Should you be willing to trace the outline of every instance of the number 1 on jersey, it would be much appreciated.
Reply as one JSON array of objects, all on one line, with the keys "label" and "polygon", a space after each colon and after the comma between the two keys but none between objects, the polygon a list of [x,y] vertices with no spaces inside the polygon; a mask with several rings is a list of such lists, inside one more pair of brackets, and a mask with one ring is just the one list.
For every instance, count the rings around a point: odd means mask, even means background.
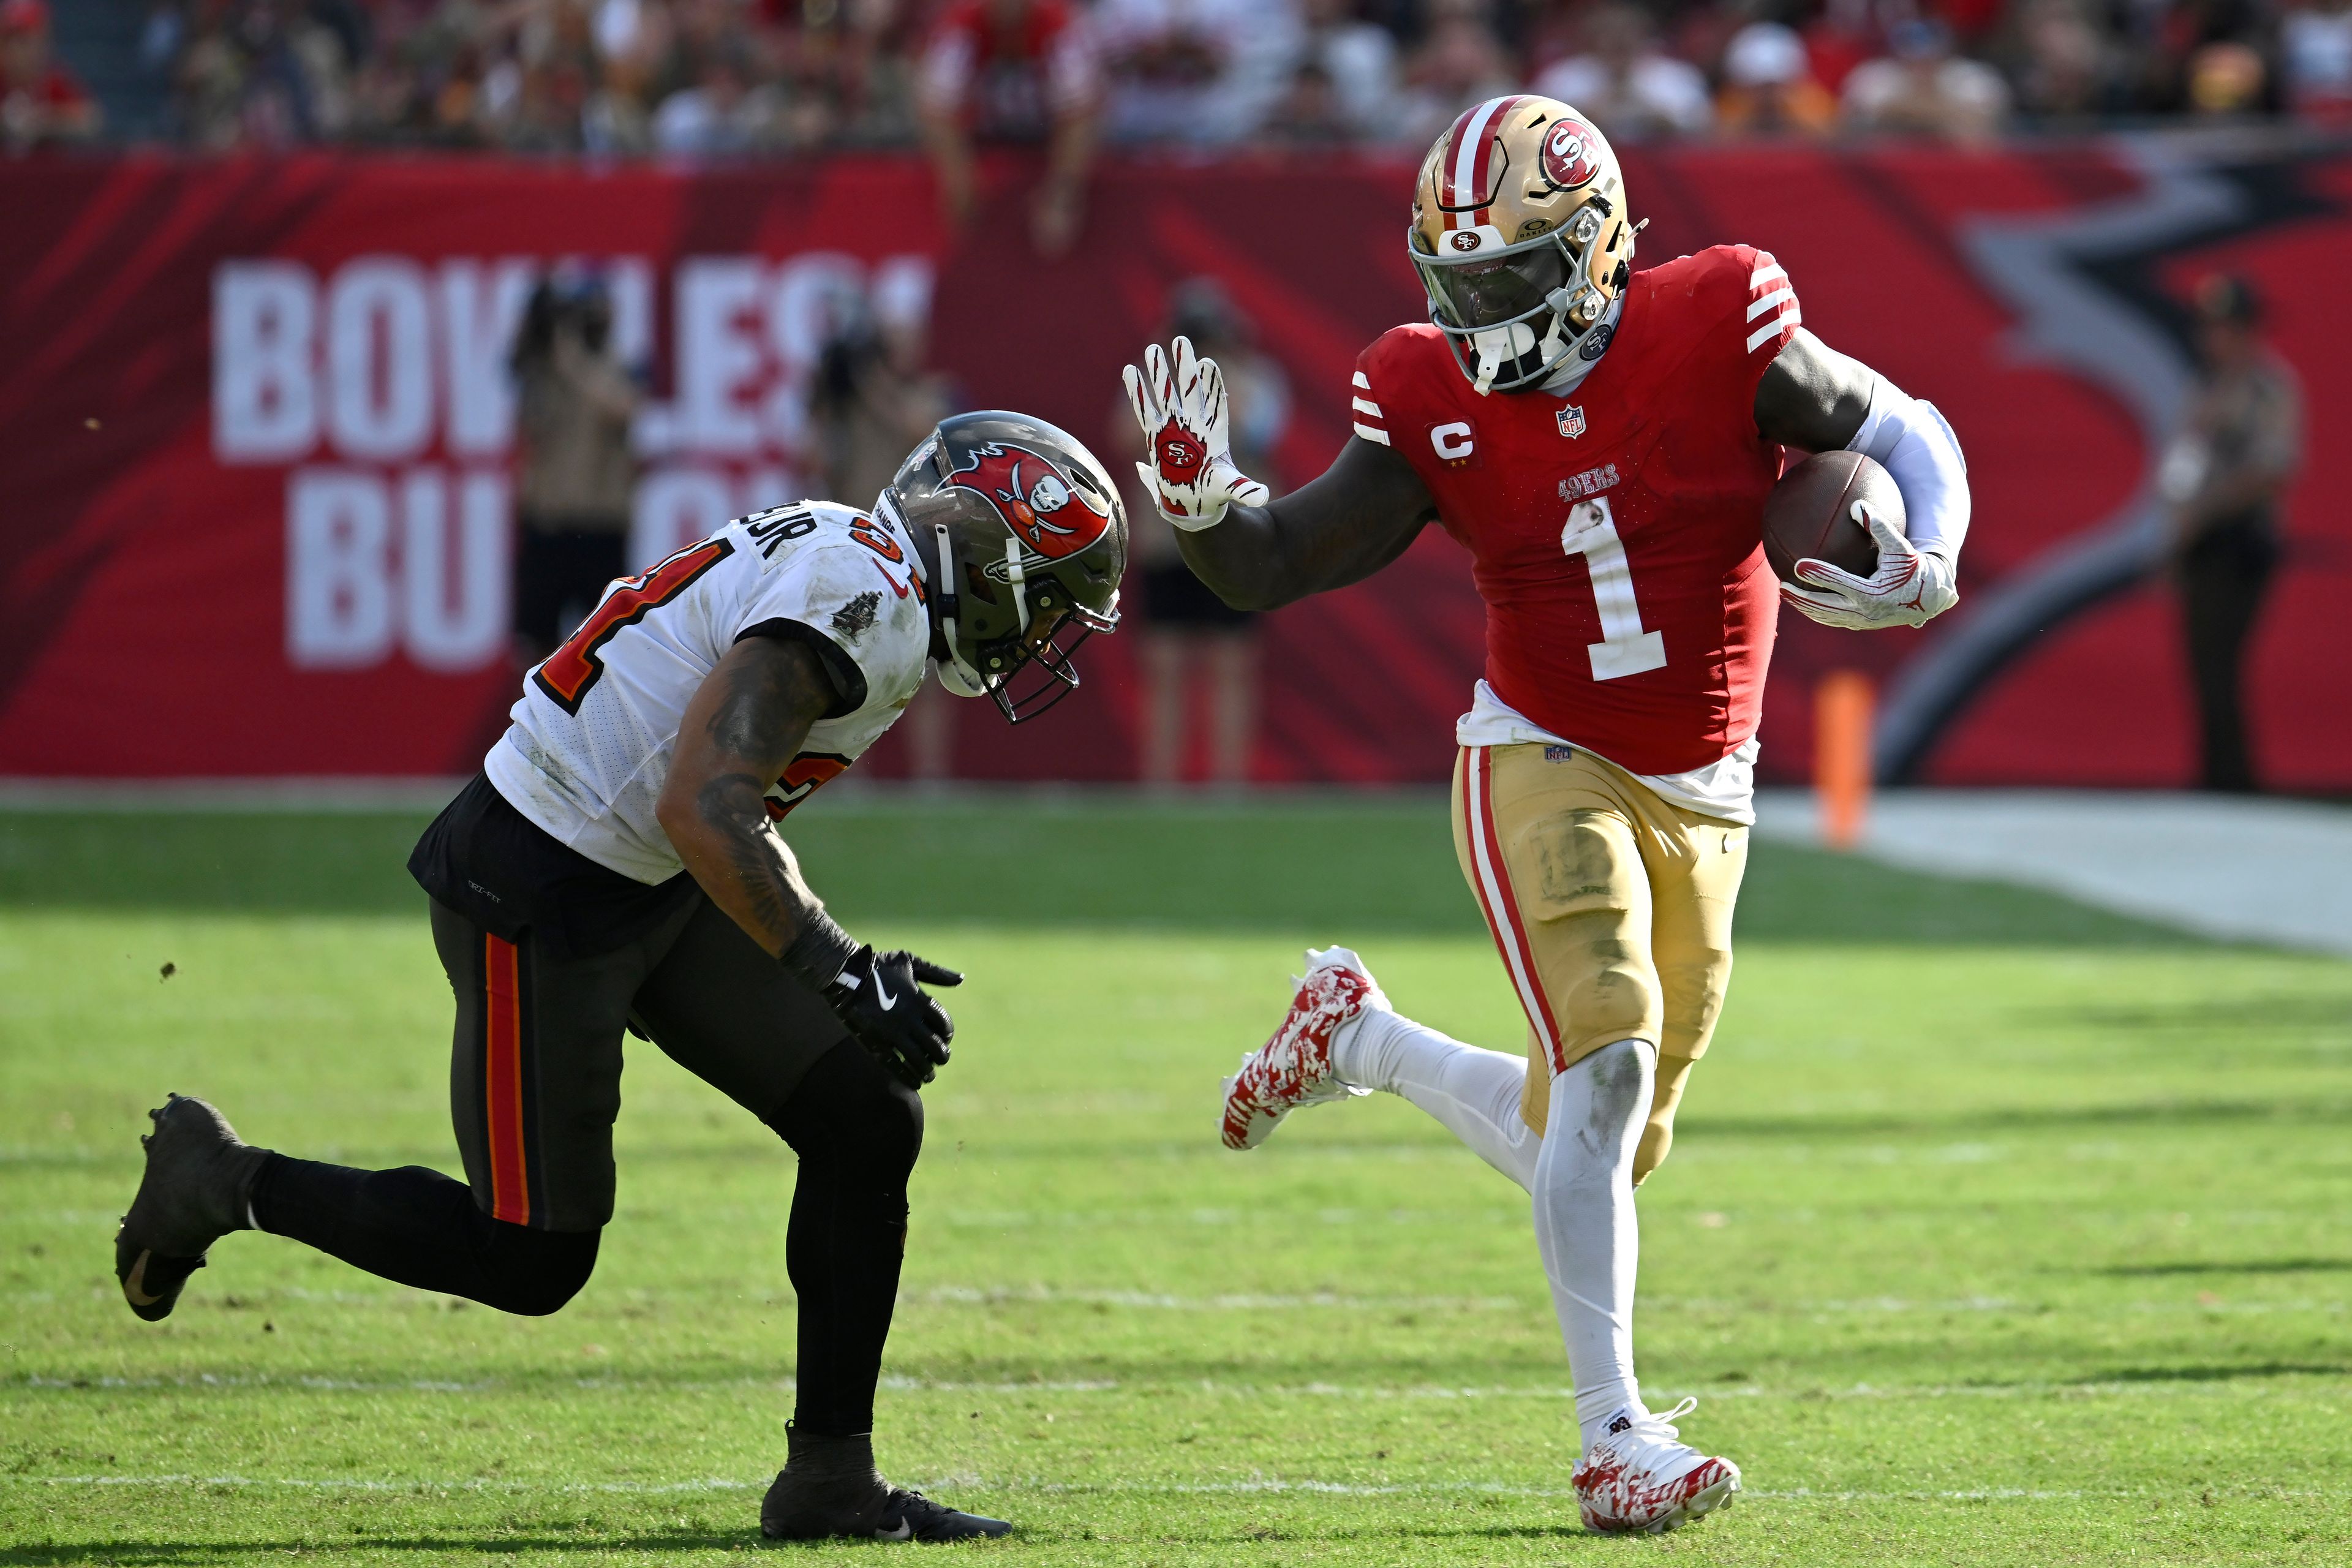
[{"label": "number 1 on jersey", "polygon": [[1643,629],[1627,553],[1616,529],[1608,497],[1602,496],[1577,503],[1571,510],[1560,538],[1565,552],[1585,557],[1604,639],[1587,646],[1595,681],[1623,678],[1664,667],[1667,660],[1661,631]]}]

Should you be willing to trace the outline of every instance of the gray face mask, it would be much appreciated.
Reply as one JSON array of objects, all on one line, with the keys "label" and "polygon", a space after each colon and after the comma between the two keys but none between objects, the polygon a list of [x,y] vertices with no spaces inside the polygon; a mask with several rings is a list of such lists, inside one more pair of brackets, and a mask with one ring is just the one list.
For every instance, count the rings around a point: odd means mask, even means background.
[{"label": "gray face mask", "polygon": [[1541,384],[1540,390],[1554,395],[1567,395],[1592,373],[1614,338],[1623,304],[1622,296],[1612,300],[1601,319],[1581,339],[1577,353],[1559,362]]},{"label": "gray face mask", "polygon": [[1480,394],[1537,386],[1576,360],[1613,305],[1587,276],[1584,254],[1599,238],[1602,219],[1590,205],[1564,228],[1499,250],[1488,247],[1468,261],[1445,261],[1408,246],[1430,301],[1430,321],[1446,335],[1450,347]]}]

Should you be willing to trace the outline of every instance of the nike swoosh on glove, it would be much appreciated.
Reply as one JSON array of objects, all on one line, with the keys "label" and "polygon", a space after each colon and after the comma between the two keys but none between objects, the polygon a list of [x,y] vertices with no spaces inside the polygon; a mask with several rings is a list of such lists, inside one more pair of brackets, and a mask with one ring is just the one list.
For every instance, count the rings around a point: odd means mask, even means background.
[{"label": "nike swoosh on glove", "polygon": [[912,1089],[929,1083],[950,1059],[953,1026],[950,1016],[920,985],[953,986],[961,984],[962,974],[902,950],[878,953],[868,944],[853,955],[835,979],[821,994],[855,1040],[887,1071]]},{"label": "nike swoosh on glove", "polygon": [[1917,626],[1951,607],[1958,599],[1952,565],[1937,553],[1914,550],[1903,532],[1861,500],[1853,503],[1851,515],[1868,531],[1878,549],[1878,569],[1864,578],[1813,557],[1798,561],[1794,573],[1805,586],[1782,584],[1781,596],[1788,605],[1821,625],[1845,629],[1874,629],[1892,626]]},{"label": "nike swoosh on glove", "polygon": [[1156,343],[1148,346],[1143,368],[1127,365],[1122,374],[1130,405],[1149,445],[1150,458],[1137,464],[1138,473],[1154,496],[1160,516],[1174,527],[1193,532],[1221,522],[1229,504],[1261,505],[1270,498],[1268,487],[1244,475],[1231,458],[1228,396],[1220,368],[1213,359],[1198,358],[1188,338],[1180,335],[1172,341],[1173,359]]}]

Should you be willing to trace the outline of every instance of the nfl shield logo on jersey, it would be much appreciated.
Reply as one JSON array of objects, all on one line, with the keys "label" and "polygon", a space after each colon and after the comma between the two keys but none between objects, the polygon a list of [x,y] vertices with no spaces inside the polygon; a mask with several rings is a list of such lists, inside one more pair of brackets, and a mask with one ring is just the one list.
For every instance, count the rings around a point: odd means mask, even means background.
[{"label": "nfl shield logo on jersey", "polygon": [[1585,414],[1580,405],[1567,405],[1559,410],[1557,416],[1558,427],[1562,437],[1570,438],[1580,437],[1586,428]]}]

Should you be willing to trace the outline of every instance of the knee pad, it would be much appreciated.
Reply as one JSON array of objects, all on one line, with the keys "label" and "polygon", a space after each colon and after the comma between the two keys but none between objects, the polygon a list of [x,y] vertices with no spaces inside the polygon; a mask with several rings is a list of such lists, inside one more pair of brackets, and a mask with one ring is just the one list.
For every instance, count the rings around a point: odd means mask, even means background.
[{"label": "knee pad", "polygon": [[1553,923],[1543,934],[1538,960],[1545,971],[1548,993],[1564,1051],[1576,1057],[1623,1039],[1642,1039],[1657,1045],[1663,1033],[1664,1001],[1657,977],[1645,951],[1629,940],[1615,920],[1571,917]]},{"label": "knee pad", "polygon": [[489,1297],[485,1303],[516,1315],[544,1316],[557,1312],[573,1298],[592,1276],[602,1232],[547,1232],[484,1216],[476,1247]]},{"label": "knee pad", "polygon": [[918,1093],[895,1080],[886,1079],[874,1092],[858,1097],[838,1107],[839,1146],[832,1156],[836,1164],[865,1178],[903,1189],[919,1156],[924,1122],[922,1103]]},{"label": "knee pad", "polygon": [[854,1042],[844,1041],[811,1068],[787,1102],[768,1122],[809,1166],[860,1174],[902,1185],[918,1160],[922,1140],[925,1112],[919,1094],[887,1073]]}]

